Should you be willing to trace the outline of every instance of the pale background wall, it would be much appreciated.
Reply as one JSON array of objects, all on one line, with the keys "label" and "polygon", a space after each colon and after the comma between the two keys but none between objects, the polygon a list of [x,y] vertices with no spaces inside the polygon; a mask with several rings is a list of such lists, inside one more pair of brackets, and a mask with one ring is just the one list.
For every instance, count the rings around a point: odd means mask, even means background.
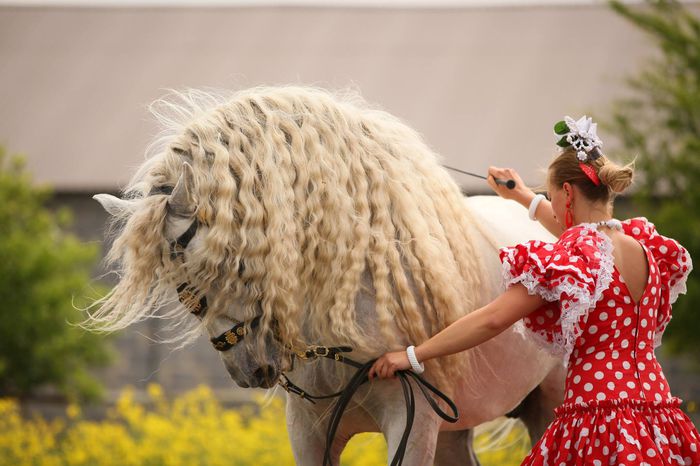
[{"label": "pale background wall", "polygon": [[[3,97],[0,112],[0,139],[12,149],[27,153],[35,175],[64,191],[117,189],[127,181],[155,130],[144,107],[168,88],[199,87],[237,88],[260,84],[309,83],[332,88],[356,86],[368,100],[399,116],[422,133],[448,164],[483,173],[489,164],[516,166],[532,184],[541,179],[536,169],[547,165],[553,151],[552,124],[566,114],[605,114],[611,99],[620,94],[622,76],[632,71],[650,51],[646,38],[603,6],[541,6],[533,7],[411,9],[339,8],[23,8],[5,7],[0,10],[0,53],[3,65],[0,81]],[[458,178],[469,190],[482,189],[479,180]]]}]

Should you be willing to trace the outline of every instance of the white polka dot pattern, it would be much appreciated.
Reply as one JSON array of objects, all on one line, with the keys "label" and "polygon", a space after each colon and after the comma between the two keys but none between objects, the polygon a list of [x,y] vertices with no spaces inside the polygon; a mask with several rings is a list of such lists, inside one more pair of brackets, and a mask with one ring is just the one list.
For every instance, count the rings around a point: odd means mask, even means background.
[{"label": "white polka dot pattern", "polygon": [[700,465],[700,436],[689,418],[679,408],[680,400],[676,398],[658,401],[607,399],[601,392],[595,401],[566,404],[555,409],[556,417],[544,434],[521,464],[521,466],[539,466],[552,465],[573,466],[602,465],[655,466],[678,465]]},{"label": "white polka dot pattern", "polygon": [[[674,240],[659,235],[652,224],[642,217],[622,222],[624,231],[642,244],[649,266],[648,284],[638,302],[634,301],[617,268],[612,265],[612,250],[605,248],[607,236],[589,227],[579,226],[568,229],[556,243],[531,242],[500,250],[507,284],[519,282],[549,302],[523,319],[522,325],[543,344],[552,346],[565,345],[569,330],[576,339],[567,353],[568,367],[564,404],[556,410],[557,416],[525,461],[523,465],[570,464],[700,464],[700,438],[692,423],[678,407],[680,401],[672,396],[654,351],[671,317],[671,305],[685,288],[685,281],[693,265],[687,251]],[[585,312],[577,314],[581,302],[587,300],[591,303]],[[577,325],[567,327],[562,324],[573,317]],[[606,260],[610,270],[606,273]]]}]

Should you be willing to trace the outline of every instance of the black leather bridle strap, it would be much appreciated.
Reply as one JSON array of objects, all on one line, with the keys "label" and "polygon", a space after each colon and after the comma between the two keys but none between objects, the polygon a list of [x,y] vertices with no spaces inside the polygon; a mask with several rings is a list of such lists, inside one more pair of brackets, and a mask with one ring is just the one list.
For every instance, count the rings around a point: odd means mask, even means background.
[{"label": "black leather bridle strap", "polygon": [[[217,337],[209,339],[217,351],[226,351],[230,349],[243,339],[246,334],[251,330],[258,327],[261,317],[260,315],[248,321],[238,322],[234,326]],[[208,304],[205,296],[197,293],[196,288],[192,286],[187,282],[183,282],[177,288],[177,292],[178,300],[195,316],[202,319],[208,308]],[[170,255],[172,260],[179,259],[184,261],[184,251],[192,240],[196,234],[199,226],[199,221],[195,218],[186,231],[170,243]],[[156,192],[152,191],[151,194],[166,194],[164,187]]]},{"label": "black leather bridle strap", "polygon": [[[410,377],[414,379],[417,385],[433,409],[440,417],[449,422],[453,423],[458,420],[458,411],[455,405],[451,399],[436,387],[419,375],[412,371],[408,370],[396,371],[396,376]],[[351,352],[352,348],[347,346],[335,347],[320,347],[312,346],[304,352],[307,360],[313,357],[324,357],[350,365],[361,371],[368,363],[362,364],[341,354]],[[324,399],[336,396],[342,392],[337,392],[337,394],[320,396],[313,396],[296,385],[289,380],[286,375],[282,374],[286,383],[279,383],[286,390],[288,388],[293,389],[287,391],[300,392],[304,394],[302,397],[308,399],[311,403],[315,399]],[[436,402],[432,396],[428,391],[433,393],[447,404],[455,415],[453,416],[448,415]],[[369,361],[373,364],[376,360]]]},{"label": "black leather bridle strap", "polygon": [[344,356],[342,353],[352,352],[352,347],[346,346],[333,347],[319,346],[310,346],[302,351],[296,351],[294,354],[302,359],[311,359],[319,357],[323,357],[346,363],[360,369],[362,364],[355,361]]},{"label": "black leather bridle strap", "polygon": [[406,426],[403,433],[395,454],[391,462],[391,466],[401,465],[404,457],[413,423],[415,415],[415,397],[409,380],[403,374],[399,375],[399,379],[406,404]]},{"label": "black leather bridle strap", "polygon": [[163,186],[156,186],[152,187],[152,188],[148,194],[148,196],[157,195],[171,195],[174,189],[174,186],[171,186],[165,185]]},{"label": "black leather bridle strap", "polygon": [[340,396],[336,402],[330,419],[326,439],[323,462],[323,466],[332,466],[331,454],[332,444],[334,439],[343,414],[354,394],[361,385],[368,380],[367,375],[374,362],[374,359],[364,364],[353,376],[344,389],[340,392]]},{"label": "black leather bridle strap", "polygon": [[245,328],[248,322],[238,322],[233,327],[217,337],[209,339],[217,351],[226,351],[230,349],[243,339],[246,334],[251,330],[256,328],[259,324],[261,317],[258,316],[249,321],[249,329]]},{"label": "black leather bridle strap", "polygon": [[[351,352],[353,348],[345,346],[336,347],[312,346],[303,351],[292,353],[302,359],[310,359],[318,357],[324,357],[350,365],[359,369],[364,365],[349,358],[345,357],[342,353]],[[343,390],[327,395],[313,395],[304,390],[300,387],[292,382],[284,373],[281,373],[278,383],[283,389],[289,393],[296,394],[314,404],[316,400],[328,399],[340,396],[343,392]]]},{"label": "black leather bridle strap", "polygon": [[175,241],[170,243],[170,249],[171,259],[175,259],[183,255],[186,248],[194,237],[197,231],[199,223],[195,218],[186,231],[178,237]]},{"label": "black leather bridle strap", "polygon": [[201,318],[205,314],[208,307],[206,297],[203,295],[197,299],[197,294],[195,289],[189,285],[190,284],[186,282],[179,285],[177,289],[178,300],[194,315]]}]

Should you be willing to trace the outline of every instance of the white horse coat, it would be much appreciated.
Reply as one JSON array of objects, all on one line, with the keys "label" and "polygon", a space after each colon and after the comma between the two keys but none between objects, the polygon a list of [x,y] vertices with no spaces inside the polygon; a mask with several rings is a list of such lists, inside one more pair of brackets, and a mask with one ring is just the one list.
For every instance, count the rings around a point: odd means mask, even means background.
[{"label": "white horse coat", "polygon": [[[417,394],[417,411],[404,462],[405,466],[433,464],[439,431],[462,431],[504,415],[520,404],[538,386],[540,391],[534,415],[539,419],[532,419],[528,426],[532,436],[539,436],[554,409],[563,399],[564,366],[561,361],[551,356],[511,328],[479,347],[484,356],[475,368],[478,387],[473,385],[474,378],[468,377],[454,381],[453,394],[460,415],[459,422],[452,424],[444,421],[435,414],[421,395]],[[503,290],[501,268],[497,248],[532,239],[553,240],[552,236],[538,223],[529,220],[525,209],[515,203],[492,196],[478,196],[465,199],[465,206],[478,221],[478,234],[474,236],[484,269],[484,294],[480,297],[482,306],[493,299]],[[354,402],[345,414],[333,446],[334,464],[338,464],[340,452],[353,434],[368,431],[382,431],[387,439],[390,461],[401,437],[405,423],[405,406],[398,380],[376,380],[363,386],[354,397]],[[330,402],[313,405],[293,394],[287,396],[287,425],[297,464],[311,466],[321,464],[325,444],[326,422]],[[314,394],[328,393],[334,387],[336,363],[325,360],[316,363],[298,364],[288,376]],[[438,451],[439,464],[469,465],[475,462],[469,444],[470,436],[453,436],[458,445],[440,445],[450,452],[461,456]],[[372,297],[362,296],[358,306],[358,314],[372,314]],[[324,382],[330,375],[334,382]]]}]

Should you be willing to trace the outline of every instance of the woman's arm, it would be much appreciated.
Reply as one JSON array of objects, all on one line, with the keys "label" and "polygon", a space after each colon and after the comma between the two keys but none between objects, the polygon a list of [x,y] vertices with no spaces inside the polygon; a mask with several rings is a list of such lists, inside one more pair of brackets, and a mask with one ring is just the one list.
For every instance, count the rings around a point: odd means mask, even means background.
[{"label": "woman's arm", "polygon": [[[488,171],[489,175],[487,179],[487,183],[498,195],[506,199],[514,200],[528,209],[532,200],[535,196],[535,193],[525,185],[521,178],[515,170],[508,168],[500,168],[491,166]],[[549,231],[558,238],[564,230],[555,218],[551,203],[547,200],[542,200],[538,205],[535,214],[536,219]],[[512,179],[516,182],[516,186],[511,190],[504,186],[496,184],[494,178],[507,179]]]},{"label": "woman's arm", "polygon": [[[535,218],[551,233],[558,238],[560,237],[564,230],[555,218],[554,213],[549,200],[543,199],[538,205],[535,214]],[[530,191],[532,194],[521,201],[517,201],[520,203],[528,210],[530,203],[535,196],[534,192]]]},{"label": "woman's arm", "polygon": [[[480,344],[501,333],[517,321],[543,305],[544,301],[539,295],[530,295],[522,284],[515,284],[489,304],[466,315],[453,323],[414,349],[419,362],[438,357],[460,352]],[[393,377],[396,370],[409,369],[410,365],[405,351],[387,353],[378,359],[369,371],[370,380],[374,375],[381,377]]]}]

